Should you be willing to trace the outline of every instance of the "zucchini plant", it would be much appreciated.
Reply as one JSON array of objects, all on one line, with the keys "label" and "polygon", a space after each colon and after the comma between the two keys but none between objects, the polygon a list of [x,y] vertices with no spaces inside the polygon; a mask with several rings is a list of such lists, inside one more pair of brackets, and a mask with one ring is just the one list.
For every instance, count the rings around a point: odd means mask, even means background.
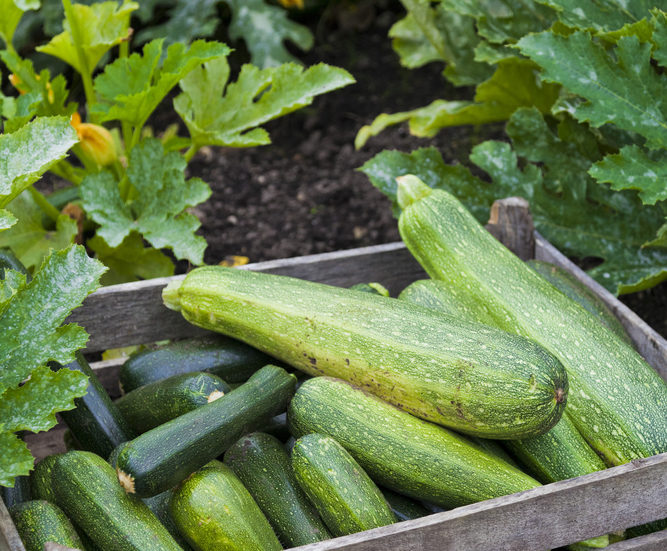
[{"label": "zucchini plant", "polygon": [[362,167],[373,183],[395,200],[395,176],[413,172],[430,185],[453,192],[481,221],[487,218],[490,205],[497,198],[515,194],[529,199],[537,229],[562,250],[577,257],[594,257],[603,261],[588,273],[615,294],[635,292],[667,280],[667,188],[663,183],[667,168],[667,110],[662,99],[667,81],[667,12],[640,0],[599,2],[590,0],[576,6],[564,0],[483,0],[479,2],[402,0],[408,14],[389,31],[395,48],[407,68],[434,62],[445,62],[444,76],[454,85],[476,85],[473,101],[449,101],[438,99],[427,106],[400,113],[380,115],[357,134],[357,147],[390,125],[408,121],[412,134],[429,138],[445,127],[507,121],[506,132],[511,144],[491,140],[473,147],[469,160],[489,175],[482,180],[460,166],[446,166],[435,149],[418,150],[409,156],[385,151]]},{"label": "zucchini plant", "polygon": [[[246,64],[232,80],[227,57],[231,50],[221,42],[198,40],[188,45],[159,38],[148,41],[140,51],[130,52],[132,33],[129,20],[140,4],[126,0],[81,4],[63,0],[63,31],[36,50],[70,65],[80,79],[85,103],[76,104],[65,75],[52,76],[47,69],[38,73],[29,59],[22,58],[13,45],[14,34],[24,12],[39,7],[39,2],[0,1],[0,8],[10,15],[0,23],[0,39],[5,45],[0,58],[11,74],[10,81],[17,93],[0,97],[0,118],[6,131],[20,129],[36,116],[63,116],[69,118],[79,138],[71,159],[61,159],[47,168],[69,184],[66,190],[45,197],[36,190],[13,197],[7,208],[19,222],[0,236],[0,247],[8,247],[32,272],[42,261],[50,243],[46,241],[47,232],[54,232],[60,244],[83,243],[108,267],[103,284],[170,275],[174,272],[173,258],[201,265],[207,242],[195,233],[201,222],[187,210],[208,199],[211,188],[198,178],[185,179],[187,164],[203,146],[248,147],[271,143],[268,132],[260,125],[310,104],[315,96],[352,83],[352,77],[342,69],[322,64],[307,68],[292,62],[262,69]],[[189,136],[178,136],[177,127],[154,129],[146,125],[150,117],[176,87],[181,88],[172,104],[188,129]]]}]

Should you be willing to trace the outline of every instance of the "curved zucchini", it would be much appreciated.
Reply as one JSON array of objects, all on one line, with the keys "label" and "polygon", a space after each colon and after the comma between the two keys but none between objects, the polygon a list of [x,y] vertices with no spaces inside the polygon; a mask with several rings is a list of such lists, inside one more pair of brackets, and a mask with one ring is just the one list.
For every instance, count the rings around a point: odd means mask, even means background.
[{"label": "curved zucchini", "polygon": [[23,543],[27,551],[43,551],[46,543],[51,542],[77,549],[82,548],[82,543],[75,529],[70,521],[60,508],[53,504],[43,500],[33,500],[16,504],[8,510],[10,514]]},{"label": "curved zucchini", "polygon": [[[67,369],[79,371],[85,374],[89,380],[87,394],[74,400],[75,409],[59,413],[70,430],[75,440],[82,446],[84,450],[94,452],[102,457],[107,458],[114,448],[120,444],[133,438],[135,434],[107,393],[81,353],[77,351],[75,361],[65,366]],[[53,369],[60,369],[64,366],[55,364]]]},{"label": "curved zucchini", "polygon": [[298,439],[292,451],[292,465],[296,479],[331,531],[334,536],[341,536],[387,525],[396,522],[396,518],[380,490],[349,453],[331,437],[312,433]]},{"label": "curved zucchini", "polygon": [[381,490],[395,517],[398,522],[420,518],[431,514],[431,512],[418,502],[414,500],[394,492],[385,488],[381,489]]},{"label": "curved zucchini", "polygon": [[408,248],[432,278],[447,281],[450,286],[463,292],[467,289],[494,314],[496,326],[534,340],[560,359],[567,370],[571,388],[567,407],[577,428],[591,446],[611,464],[622,464],[637,458],[650,456],[667,451],[667,385],[639,354],[577,304],[556,289],[491,236],[453,196],[442,190],[432,190],[413,175],[400,177],[398,197],[402,211],[399,221],[399,231]]},{"label": "curved zucchini", "polygon": [[224,464],[231,468],[251,494],[268,520],[282,543],[289,547],[295,547],[329,539],[331,536],[316,510],[301,489],[295,478],[289,456],[280,441],[274,437],[260,432],[256,432],[242,437],[225,453]]},{"label": "curved zucchini", "polygon": [[140,387],[126,394],[115,402],[120,412],[130,425],[136,434],[140,434],[221,397],[230,391],[229,385],[218,377],[209,373],[194,372],[178,375]]},{"label": "curved zucchini", "polygon": [[53,490],[57,504],[77,526],[83,530],[98,547],[107,551],[183,551],[146,505],[139,499],[126,493],[118,483],[116,474],[111,466],[100,457],[92,453],[83,451],[70,451],[58,457],[52,467]]},{"label": "curved zucchini", "polygon": [[466,323],[424,308],[393,299],[282,276],[212,266],[192,270],[183,281],[164,288],[163,298],[169,307],[179,310],[188,321],[205,328],[222,332],[245,341],[307,373],[338,377],[364,388],[419,417],[479,436],[505,439],[532,436],[546,431],[558,421],[564,408],[567,392],[567,379],[561,363],[532,341],[478,324]]},{"label": "curved zucchini", "polygon": [[0,487],[0,494],[7,508],[9,508],[17,504],[31,500],[30,480],[28,476],[16,476],[15,478],[13,487]]},{"label": "curved zucchini", "polygon": [[540,486],[538,482],[513,466],[473,445],[465,438],[444,428],[419,419],[343,381],[324,377],[318,377],[305,382],[296,393],[288,409],[288,420],[291,432],[296,436],[317,432],[331,436],[347,450],[376,483],[412,498],[424,500],[445,508],[451,508]]},{"label": "curved zucchini", "polygon": [[546,279],[555,287],[567,296],[578,303],[629,345],[633,346],[633,343],[620,321],[602,300],[568,271],[548,262],[531,259],[526,261],[527,265]]},{"label": "curved zucchini", "polygon": [[242,435],[262,425],[272,416],[284,410],[294,393],[296,378],[279,367],[268,364],[258,371],[245,383],[221,398],[159,426],[120,446],[113,453],[109,460],[117,471],[119,481],[126,491],[144,497],[149,497],[167,490],[180,482],[202,466],[223,453]]},{"label": "curved zucchini", "polygon": [[170,505],[170,512],[178,529],[197,551],[277,551],[283,549],[266,518],[244,486],[230,469],[218,461],[212,461],[183,482],[174,492]]},{"label": "curved zucchini", "polygon": [[126,393],[147,384],[180,374],[194,372],[206,372],[214,374],[229,383],[243,382],[262,366],[276,362],[274,359],[243,343],[224,336],[214,335],[201,338],[175,341],[159,348],[146,350],[132,356],[122,365],[119,374],[119,382],[122,392]]}]

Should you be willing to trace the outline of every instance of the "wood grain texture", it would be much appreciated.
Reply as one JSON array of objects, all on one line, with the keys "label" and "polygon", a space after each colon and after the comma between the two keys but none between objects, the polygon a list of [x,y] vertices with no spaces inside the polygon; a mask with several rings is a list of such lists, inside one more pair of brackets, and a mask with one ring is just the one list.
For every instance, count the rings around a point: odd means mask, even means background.
[{"label": "wood grain texture", "polygon": [[488,223],[485,228],[523,261],[534,258],[535,241],[533,220],[530,211],[528,201],[520,197],[512,197],[495,201],[492,206]]},{"label": "wood grain texture", "polygon": [[605,548],[605,551],[663,551],[667,550],[667,530],[662,531],[619,542],[611,545]]},{"label": "wood grain texture", "polygon": [[667,380],[667,340],[654,330],[635,313],[571,261],[536,231],[535,258],[555,264],[567,270],[590,289],[607,304],[619,319],[635,344],[636,348],[647,361],[651,365],[659,372],[663,379]]},{"label": "wood grain texture", "polygon": [[547,485],[523,492],[478,503],[421,518],[335,539],[296,548],[300,551],[377,551],[387,549],[406,551],[480,551],[484,550],[505,551],[550,549],[660,518],[667,512],[667,453],[573,479]]},{"label": "wood grain texture", "polygon": [[4,501],[0,498],[0,551],[25,551],[25,548],[18,534],[5,505]]}]

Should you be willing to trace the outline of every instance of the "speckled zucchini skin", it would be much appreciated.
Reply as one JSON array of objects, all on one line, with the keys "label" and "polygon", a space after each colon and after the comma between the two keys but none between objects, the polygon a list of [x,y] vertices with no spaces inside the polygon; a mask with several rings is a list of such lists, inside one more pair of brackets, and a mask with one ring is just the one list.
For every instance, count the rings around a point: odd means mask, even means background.
[{"label": "speckled zucchini skin", "polygon": [[317,377],[305,382],[295,395],[288,410],[288,420],[291,432],[297,436],[316,432],[331,436],[348,451],[376,483],[407,496],[433,503],[441,507],[451,508],[540,486],[539,482],[502,460],[473,445],[465,438],[442,427],[421,420],[343,381],[326,377]]},{"label": "speckled zucchini skin", "polygon": [[295,547],[332,538],[315,508],[305,495],[295,478],[289,456],[282,444],[277,438],[261,432],[255,432],[242,437],[225,453],[224,464],[231,468],[251,494],[268,520],[282,544],[286,547]]},{"label": "speckled zucchini skin", "polygon": [[388,298],[288,277],[217,267],[201,267],[190,272],[183,282],[166,288],[162,295],[168,306],[180,310],[187,320],[202,327],[224,333],[244,341],[312,375],[327,375],[347,380],[420,417],[464,432],[490,438],[518,438],[539,434],[549,429],[561,416],[567,393],[567,378],[563,368],[554,356],[529,340],[475,323],[465,323],[425,308]]},{"label": "speckled zucchini skin", "polygon": [[334,536],[341,536],[387,525],[396,522],[396,518],[380,490],[367,474],[347,451],[332,438],[321,434],[312,433],[298,438],[292,451],[292,465],[297,481],[316,508]]},{"label": "speckled zucchini skin", "polygon": [[174,495],[170,503],[170,512],[179,530],[189,542],[192,548],[197,551],[277,551],[283,548],[266,518],[248,491],[232,471],[226,466],[218,461],[212,461],[190,477],[174,490]]},{"label": "speckled zucchini skin", "polygon": [[29,476],[31,493],[33,499],[44,500],[55,504],[55,496],[53,488],[53,468],[57,460],[62,454],[54,454],[45,457],[34,465],[35,467]]},{"label": "speckled zucchini skin", "polygon": [[180,482],[207,463],[222,454],[242,435],[266,423],[269,418],[285,410],[295,390],[296,377],[277,366],[267,365],[252,375],[248,381],[219,399],[161,425],[118,447],[110,457],[110,461],[117,470],[119,479],[127,491],[143,497],[149,497],[167,490]]},{"label": "speckled zucchini skin", "polygon": [[368,283],[359,283],[354,285],[349,288],[352,290],[359,291],[382,296],[389,297],[390,295],[389,291],[381,284],[376,282],[372,282]]},{"label": "speckled zucchini skin", "polygon": [[446,281],[453,288],[471,291],[493,314],[497,326],[510,332],[532,338],[558,357],[567,369],[571,389],[567,407],[575,424],[588,443],[611,464],[622,464],[639,457],[646,457],[667,451],[667,385],[636,351],[600,323],[583,308],[560,292],[493,238],[453,196],[441,190],[432,190],[414,177],[403,177],[398,187],[399,203],[403,210],[399,220],[399,231],[408,248],[432,278]]},{"label": "speckled zucchini skin", "polygon": [[153,382],[132,391],[117,400],[115,404],[136,434],[141,434],[166,422],[206,404],[229,392],[230,388],[228,384],[220,378],[209,373],[194,372],[174,376],[160,381]]},{"label": "speckled zucchini skin", "polygon": [[[135,437],[135,433],[120,412],[81,353],[77,352],[75,361],[67,365],[68,369],[83,372],[89,379],[87,394],[74,400],[75,409],[61,412],[61,416],[77,442],[86,450],[107,458],[113,449],[120,444]],[[54,368],[63,368],[59,364],[55,364]]]},{"label": "speckled zucchini skin", "polygon": [[0,487],[0,494],[7,508],[19,503],[31,500],[30,480],[28,476],[16,476],[13,487]]},{"label": "speckled zucchini skin", "polygon": [[431,512],[423,506],[423,505],[412,499],[396,493],[383,487],[381,490],[397,521],[400,522],[407,520],[411,520],[429,515]]},{"label": "speckled zucchini skin", "polygon": [[58,457],[52,468],[53,487],[56,503],[78,527],[82,529],[101,550],[109,551],[182,551],[178,545],[152,512],[140,499],[126,493],[119,484],[113,468],[105,461],[93,453],[82,451],[70,451]]},{"label": "speckled zucchini skin", "polygon": [[174,487],[155,496],[141,500],[145,503],[184,551],[192,551],[190,545],[186,542],[184,538],[180,533],[169,511],[170,502],[174,493]]},{"label": "speckled zucchini skin", "polygon": [[130,357],[121,368],[119,374],[119,382],[122,392],[127,393],[144,385],[176,375],[192,372],[206,372],[214,374],[229,383],[243,382],[262,366],[275,362],[274,359],[239,341],[219,335],[213,335],[200,338],[175,341],[159,348],[142,351]]},{"label": "speckled zucchini skin", "polygon": [[10,514],[25,547],[27,551],[43,551],[45,544],[51,542],[74,548],[82,548],[82,543],[72,524],[60,508],[44,500],[32,500],[16,504],[8,509]]},{"label": "speckled zucchini skin", "polygon": [[568,271],[548,262],[531,259],[525,263],[567,296],[578,303],[629,345],[633,346],[632,341],[619,320],[603,301]]}]

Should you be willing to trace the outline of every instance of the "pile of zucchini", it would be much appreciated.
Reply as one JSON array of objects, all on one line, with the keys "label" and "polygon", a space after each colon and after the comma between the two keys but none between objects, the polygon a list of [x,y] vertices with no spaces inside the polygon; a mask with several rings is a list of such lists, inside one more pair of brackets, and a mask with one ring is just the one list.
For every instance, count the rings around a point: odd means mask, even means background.
[{"label": "pile of zucchini", "polygon": [[[535,487],[667,451],[667,386],[636,352],[618,322],[596,298],[572,289],[572,281],[549,266],[523,263],[490,236],[451,195],[432,190],[413,177],[403,177],[399,183],[400,235],[432,279],[413,283],[394,299],[379,285],[342,289],[286,277],[218,267],[201,267],[163,290],[164,303],[198,326],[224,334],[219,338],[178,342],[134,356],[121,368],[122,399],[112,402],[81,355],[71,367],[90,376],[89,391],[63,419],[69,425],[70,452],[46,457],[6,500],[27,549],[41,550],[47,540],[83,550],[276,550],[316,542]],[[606,547],[608,535],[578,543],[578,549]]]}]

